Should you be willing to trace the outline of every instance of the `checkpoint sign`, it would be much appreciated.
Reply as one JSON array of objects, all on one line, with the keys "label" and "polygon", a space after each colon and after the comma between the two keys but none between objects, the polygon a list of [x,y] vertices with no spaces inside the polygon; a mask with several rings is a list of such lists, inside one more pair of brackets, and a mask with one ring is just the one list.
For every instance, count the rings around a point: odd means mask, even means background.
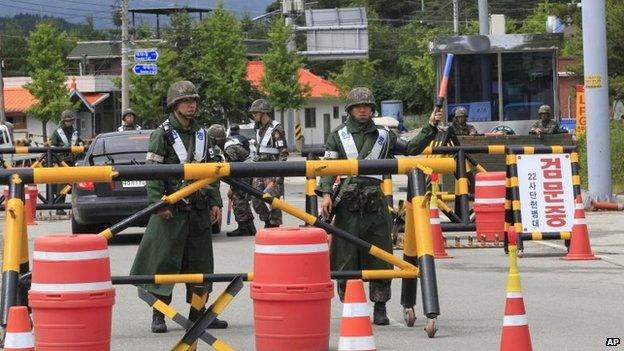
[{"label": "checkpoint sign", "polygon": [[521,213],[523,232],[558,232],[571,231],[573,225],[575,206],[572,179],[571,163],[569,154],[544,154],[528,155],[517,155],[517,163]]}]

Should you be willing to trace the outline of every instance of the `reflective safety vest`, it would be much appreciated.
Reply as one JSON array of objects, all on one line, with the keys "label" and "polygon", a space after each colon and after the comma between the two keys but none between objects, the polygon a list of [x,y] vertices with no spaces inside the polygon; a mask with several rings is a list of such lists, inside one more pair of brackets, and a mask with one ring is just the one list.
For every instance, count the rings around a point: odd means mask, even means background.
[{"label": "reflective safety vest", "polygon": [[272,133],[275,128],[279,125],[279,122],[272,120],[265,133],[262,139],[260,139],[260,129],[257,130],[256,135],[256,140],[259,140],[259,154],[271,154],[275,155],[279,154],[279,150],[274,147],[272,140]]},{"label": "reflective safety vest", "polygon": [[[225,143],[223,149],[225,150],[229,147],[235,145],[240,145],[244,148],[246,147],[245,146],[243,142],[238,138],[236,138],[232,136],[230,136]],[[253,158],[251,152],[243,162],[249,162],[253,161]],[[249,151],[249,146],[247,146],[246,150]]]},{"label": "reflective safety vest", "polygon": [[193,162],[191,161],[200,162],[204,161],[206,150],[206,139],[207,135],[206,131],[202,128],[195,132],[195,147],[192,159],[190,159],[187,151],[177,131],[171,127],[169,120],[164,121],[159,128],[163,129],[178,158],[180,163]]},{"label": "reflective safety vest", "polygon": [[[360,155],[351,133],[348,131],[347,126],[345,126],[337,132],[338,134],[343,148],[348,159],[358,159]],[[379,159],[385,146],[388,142],[388,129],[377,129],[378,136],[373,147],[369,153],[364,159]],[[379,180],[383,180],[382,175],[366,175],[366,177],[374,178]]]},{"label": "reflective safety vest", "polygon": [[66,146],[75,146],[78,140],[78,131],[74,130],[71,137],[71,144],[64,132],[62,128],[58,128],[57,131],[65,147]]}]

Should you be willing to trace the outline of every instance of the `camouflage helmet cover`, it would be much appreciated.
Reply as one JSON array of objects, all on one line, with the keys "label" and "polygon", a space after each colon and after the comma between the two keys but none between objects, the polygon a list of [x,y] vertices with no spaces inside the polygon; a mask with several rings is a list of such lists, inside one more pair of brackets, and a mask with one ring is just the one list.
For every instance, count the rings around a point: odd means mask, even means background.
[{"label": "camouflage helmet cover", "polygon": [[466,108],[462,106],[458,107],[454,110],[454,115],[455,117],[464,116],[468,116],[468,112]]},{"label": "camouflage helmet cover", "polygon": [[192,82],[188,81],[179,81],[172,84],[168,90],[167,97],[167,108],[172,108],[175,104],[184,99],[189,99],[189,98],[197,100],[200,98],[196,88]]},{"label": "camouflage helmet cover", "polygon": [[122,114],[122,119],[125,119],[126,116],[130,114],[134,116],[136,119],[136,114],[132,109],[128,108],[124,110]]},{"label": "camouflage helmet cover", "polygon": [[250,114],[251,113],[269,113],[273,111],[271,104],[265,99],[258,99],[254,101],[253,102],[249,109]]},{"label": "camouflage helmet cover", "polygon": [[365,87],[356,87],[349,92],[346,99],[346,105],[345,109],[348,113],[352,106],[361,105],[370,105],[374,112],[376,106],[375,99],[373,94],[371,90]]},{"label": "camouflage helmet cover", "polygon": [[551,114],[551,107],[548,105],[541,105],[538,110],[538,114],[547,113],[547,114]]},{"label": "camouflage helmet cover", "polygon": [[207,132],[208,136],[215,140],[222,140],[226,139],[226,133],[225,129],[222,125],[218,124],[213,124],[208,128]]},{"label": "camouflage helmet cover", "polygon": [[62,121],[66,121],[73,120],[75,119],[74,112],[68,109],[62,112],[61,117]]}]

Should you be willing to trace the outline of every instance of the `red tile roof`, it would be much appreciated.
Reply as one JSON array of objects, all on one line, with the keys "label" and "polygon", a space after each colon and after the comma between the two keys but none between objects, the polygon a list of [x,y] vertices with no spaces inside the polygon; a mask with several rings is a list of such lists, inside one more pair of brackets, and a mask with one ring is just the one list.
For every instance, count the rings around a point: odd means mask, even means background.
[{"label": "red tile roof", "polygon": [[5,87],[4,90],[4,96],[5,112],[10,113],[24,113],[26,109],[30,107],[38,102],[30,93],[28,90],[23,87]]},{"label": "red tile roof", "polygon": [[[319,76],[314,74],[308,70],[300,67],[299,72],[299,83],[302,85],[309,84],[311,88],[311,93],[310,97],[318,98],[329,97],[336,98],[340,97],[340,93],[336,85],[329,81]],[[261,89],[261,81],[264,75],[264,66],[262,61],[249,61],[247,65],[247,79],[252,85],[258,89]]]}]

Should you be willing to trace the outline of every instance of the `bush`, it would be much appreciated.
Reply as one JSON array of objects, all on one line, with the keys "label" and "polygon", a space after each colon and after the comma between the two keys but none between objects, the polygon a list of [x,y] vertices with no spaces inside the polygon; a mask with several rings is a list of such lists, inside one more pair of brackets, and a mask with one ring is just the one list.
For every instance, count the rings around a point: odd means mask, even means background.
[{"label": "bush", "polygon": [[[613,187],[613,192],[617,194],[620,193],[624,193],[624,123],[621,121],[611,121],[610,127],[611,153],[611,167]],[[585,134],[579,138],[578,144],[579,146],[579,152],[581,171],[581,180],[583,189],[587,189],[587,162],[586,141]]]}]

